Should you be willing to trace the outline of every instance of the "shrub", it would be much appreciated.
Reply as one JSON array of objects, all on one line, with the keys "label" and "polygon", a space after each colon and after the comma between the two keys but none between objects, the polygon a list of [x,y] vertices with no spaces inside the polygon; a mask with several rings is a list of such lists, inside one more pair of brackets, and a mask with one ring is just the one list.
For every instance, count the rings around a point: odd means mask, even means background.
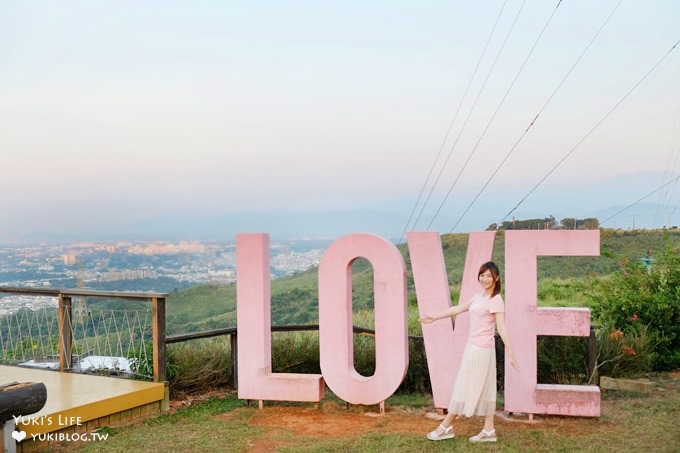
[{"label": "shrub", "polygon": [[273,335],[272,340],[272,371],[276,373],[301,373],[320,374],[319,351],[319,333],[314,331],[300,332],[278,332]]},{"label": "shrub", "polygon": [[653,350],[654,342],[648,331],[648,326],[640,325],[630,329],[626,333],[617,329],[599,329],[597,344],[598,345],[597,370],[599,374],[614,377],[623,376],[651,371],[656,354]]},{"label": "shrub", "polygon": [[229,336],[213,338],[203,339],[170,345],[167,351],[169,366],[168,375],[168,381],[173,392],[188,392],[203,391],[232,384],[231,350],[229,344]]},{"label": "shrub", "polygon": [[128,352],[127,357],[131,362],[132,371],[137,379],[148,380],[152,380],[154,375],[153,364],[153,346],[151,341],[145,341],[140,345],[134,345]]},{"label": "shrub", "polygon": [[655,354],[651,367],[656,371],[672,370],[680,367],[680,255],[669,247],[665,247],[649,269],[638,262],[626,260],[622,261],[622,269],[607,278],[591,280],[592,311],[595,322],[607,327],[608,332],[620,330],[624,335],[639,335],[643,333],[642,326],[647,326],[643,334],[649,337]]},{"label": "shrub", "polygon": [[587,344],[588,338],[580,337],[554,336],[539,336],[537,340],[537,382],[548,384],[582,384],[587,382],[589,377]]}]

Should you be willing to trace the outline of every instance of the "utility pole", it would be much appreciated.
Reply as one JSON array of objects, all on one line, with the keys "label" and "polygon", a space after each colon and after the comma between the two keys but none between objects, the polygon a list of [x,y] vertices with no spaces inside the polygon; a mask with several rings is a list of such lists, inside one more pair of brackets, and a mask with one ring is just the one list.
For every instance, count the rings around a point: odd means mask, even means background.
[{"label": "utility pole", "polygon": [[[84,297],[80,297],[78,298],[74,298],[73,303],[73,314],[74,320],[76,320],[82,324],[84,321],[86,313],[86,303]],[[79,257],[77,260],[77,289],[84,289],[84,263]]]}]

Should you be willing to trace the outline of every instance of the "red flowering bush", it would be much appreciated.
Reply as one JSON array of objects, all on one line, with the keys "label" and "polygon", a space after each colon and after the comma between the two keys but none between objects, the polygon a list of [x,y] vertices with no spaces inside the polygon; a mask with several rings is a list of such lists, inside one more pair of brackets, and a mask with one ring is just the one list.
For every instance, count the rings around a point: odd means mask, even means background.
[{"label": "red flowering bush", "polygon": [[[654,356],[651,369],[660,371],[680,368],[680,253],[666,246],[655,258],[653,265],[649,268],[633,260],[624,260],[620,271],[610,276],[591,280],[592,316],[595,324],[612,336],[608,341],[623,341],[644,331],[649,338]],[[629,344],[633,348],[627,352],[628,357],[640,357],[641,351]]]},{"label": "red flowering bush", "polygon": [[651,371],[656,355],[654,351],[654,342],[648,331],[647,326],[641,325],[626,333],[617,329],[612,331],[600,330],[597,341],[598,350],[597,363],[597,371],[602,375],[617,377]]}]

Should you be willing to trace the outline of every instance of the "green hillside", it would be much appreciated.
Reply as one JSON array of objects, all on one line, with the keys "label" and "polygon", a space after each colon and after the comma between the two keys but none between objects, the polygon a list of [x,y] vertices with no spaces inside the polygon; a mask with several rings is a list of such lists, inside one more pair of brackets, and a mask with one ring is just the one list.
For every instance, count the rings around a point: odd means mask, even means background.
[{"label": "green hillside", "polygon": [[[619,268],[623,260],[638,260],[661,249],[666,244],[672,247],[680,247],[680,230],[633,230],[629,231],[601,229],[601,255],[597,257],[542,257],[538,259],[539,292],[547,285],[552,292],[560,292],[560,288],[569,287],[570,281],[581,280],[588,276],[609,274]],[[187,289],[174,292],[168,297],[167,316],[167,327],[169,334],[185,333],[236,326],[236,301],[235,286],[201,285]],[[272,325],[298,324],[316,324],[318,320],[317,268],[272,281]],[[463,270],[468,238],[468,234],[451,234],[442,236],[442,246],[453,297],[456,301]],[[371,309],[373,302],[372,269],[365,260],[359,259],[353,265],[353,308],[355,312]],[[504,255],[504,233],[497,232],[493,257],[503,271]],[[406,245],[402,244],[399,248],[405,256],[408,274],[409,300],[416,300]]]}]

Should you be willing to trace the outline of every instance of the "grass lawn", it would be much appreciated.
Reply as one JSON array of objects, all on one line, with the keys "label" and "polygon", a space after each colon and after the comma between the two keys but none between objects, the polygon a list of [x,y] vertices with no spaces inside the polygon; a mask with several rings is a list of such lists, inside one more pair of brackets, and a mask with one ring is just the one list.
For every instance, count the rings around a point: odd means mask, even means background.
[{"label": "grass lawn", "polygon": [[332,395],[317,405],[310,404],[266,402],[262,411],[254,404],[250,406],[229,393],[188,404],[172,413],[146,420],[135,425],[104,429],[100,432],[110,434],[107,440],[86,443],[51,445],[49,451],[107,452],[151,452],[172,451],[217,452],[277,451],[284,452],[424,452],[449,451],[454,448],[459,451],[551,451],[636,452],[643,451],[668,452],[680,450],[680,372],[647,375],[657,385],[653,391],[646,393],[602,391],[602,415],[599,419],[547,416],[536,416],[531,425],[525,417],[508,418],[499,416],[495,419],[499,440],[496,444],[471,445],[466,438],[480,431],[482,419],[460,419],[454,425],[458,438],[439,442],[428,441],[424,435],[438,424],[426,415],[432,404],[430,395],[399,395],[388,399],[386,413],[380,416],[378,407],[352,406],[348,408]]}]

